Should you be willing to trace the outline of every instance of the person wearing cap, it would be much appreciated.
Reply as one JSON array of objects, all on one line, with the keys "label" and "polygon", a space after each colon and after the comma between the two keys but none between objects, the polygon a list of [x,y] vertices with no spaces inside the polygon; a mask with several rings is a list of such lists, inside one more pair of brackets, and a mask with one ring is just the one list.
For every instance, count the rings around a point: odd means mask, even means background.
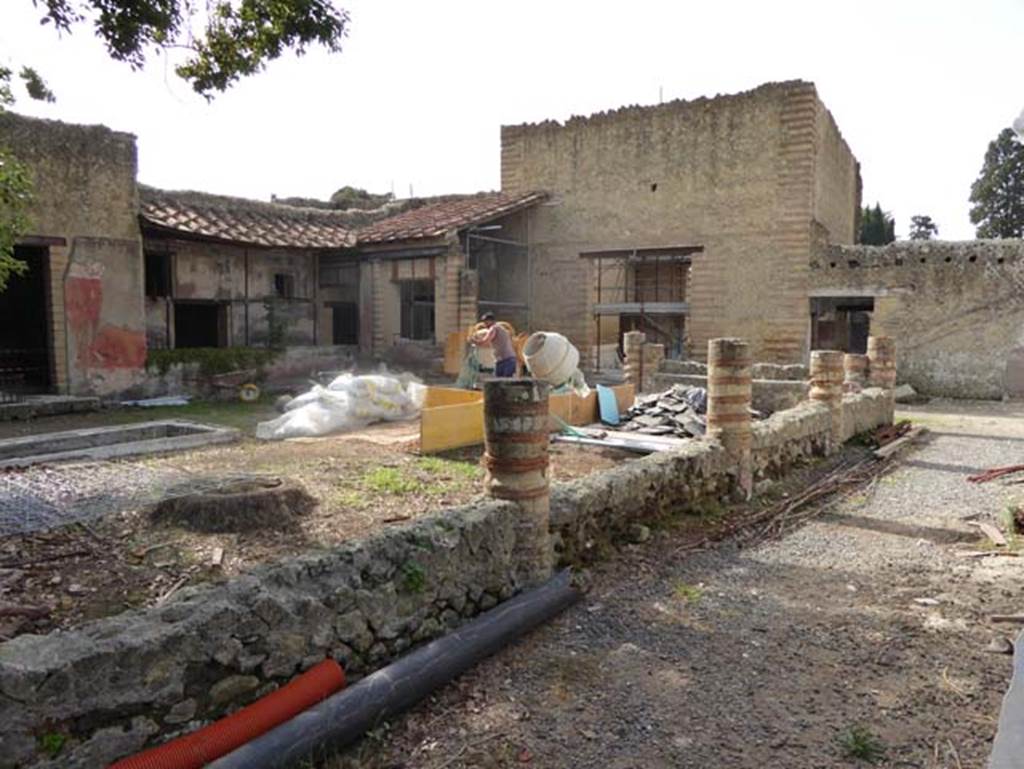
[{"label": "person wearing cap", "polygon": [[515,376],[517,367],[517,358],[510,334],[504,327],[497,324],[493,313],[488,312],[482,315],[480,319],[485,328],[480,330],[474,337],[474,342],[480,346],[489,346],[493,348],[495,357],[495,376],[507,378]]}]

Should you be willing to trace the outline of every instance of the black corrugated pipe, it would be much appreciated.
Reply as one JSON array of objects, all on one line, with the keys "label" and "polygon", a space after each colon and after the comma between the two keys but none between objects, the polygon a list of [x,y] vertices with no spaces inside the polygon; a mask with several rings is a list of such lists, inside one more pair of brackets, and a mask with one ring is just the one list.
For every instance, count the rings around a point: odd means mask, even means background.
[{"label": "black corrugated pipe", "polygon": [[581,592],[573,585],[570,570],[564,570],[540,587],[521,594],[487,612],[448,635],[431,642],[304,712],[209,765],[207,769],[285,769],[331,748],[339,748],[354,741],[383,721],[411,707],[431,693],[483,659],[555,616],[580,598]]}]

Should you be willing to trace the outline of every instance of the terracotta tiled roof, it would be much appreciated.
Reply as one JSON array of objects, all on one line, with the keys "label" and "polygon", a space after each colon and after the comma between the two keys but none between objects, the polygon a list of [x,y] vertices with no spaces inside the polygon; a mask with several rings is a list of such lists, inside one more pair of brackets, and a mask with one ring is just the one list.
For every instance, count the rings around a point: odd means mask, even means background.
[{"label": "terracotta tiled roof", "polygon": [[342,212],[297,207],[194,192],[170,192],[140,185],[140,215],[144,223],[185,234],[264,246],[315,248],[340,248],[355,246],[355,223]]},{"label": "terracotta tiled roof", "polygon": [[420,206],[362,227],[358,232],[359,245],[385,243],[443,236],[450,231],[489,221],[540,202],[548,196],[542,192],[531,192],[519,194],[493,192],[447,198]]}]

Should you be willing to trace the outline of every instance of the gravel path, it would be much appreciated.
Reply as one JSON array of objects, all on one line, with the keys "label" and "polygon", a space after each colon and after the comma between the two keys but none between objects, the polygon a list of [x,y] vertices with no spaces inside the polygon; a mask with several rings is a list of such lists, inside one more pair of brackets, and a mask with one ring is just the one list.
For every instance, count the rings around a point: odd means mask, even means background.
[{"label": "gravel path", "polygon": [[579,606],[461,678],[414,711],[326,764],[333,769],[383,767],[599,767],[606,769],[673,767],[840,767],[867,765],[852,754],[874,754],[877,767],[984,767],[1011,669],[1010,657],[985,651],[1000,629],[987,622],[987,615],[1024,609],[1024,557],[967,558],[957,555],[980,541],[965,516],[996,521],[1021,486],[967,484],[965,476],[978,469],[1019,462],[1024,449],[1024,427],[1016,420],[992,417],[984,408],[963,417],[931,408],[925,418],[933,435],[870,489],[850,497],[784,539],[744,551],[731,544],[697,554],[678,555],[679,538],[662,531],[646,546],[628,546],[594,570],[593,590]]}]

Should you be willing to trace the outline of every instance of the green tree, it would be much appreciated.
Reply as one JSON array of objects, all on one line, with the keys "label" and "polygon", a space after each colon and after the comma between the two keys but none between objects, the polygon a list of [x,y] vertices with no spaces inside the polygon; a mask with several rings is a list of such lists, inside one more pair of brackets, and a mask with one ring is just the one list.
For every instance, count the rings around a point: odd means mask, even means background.
[{"label": "green tree", "polygon": [[[187,52],[184,62],[175,67],[176,74],[191,84],[194,90],[208,99],[231,86],[237,79],[257,73],[288,49],[301,56],[310,45],[321,45],[333,52],[339,51],[350,19],[346,11],[335,7],[333,0],[206,0],[204,10],[193,0],[31,0],[42,12],[41,23],[51,25],[62,35],[83,24],[91,25],[113,60],[125,62],[135,69],[143,66],[148,55],[156,51],[183,50]],[[4,290],[10,277],[24,272],[26,265],[14,257],[14,244],[29,226],[26,215],[33,194],[30,171],[5,147],[0,144],[0,291]],[[41,75],[33,67],[23,66],[18,74],[29,98],[51,102],[56,98]],[[0,65],[0,113],[13,104],[12,69]]]},{"label": "green tree", "polygon": [[[32,199],[32,183],[29,169],[15,158],[8,148],[0,145],[0,293],[4,290],[12,276],[23,274],[27,268],[26,263],[15,258],[14,249],[16,241],[28,227],[27,211]],[[11,84],[12,70],[0,66],[0,114],[15,101]],[[23,70],[22,78],[26,79]]]},{"label": "green tree", "polygon": [[884,245],[895,241],[895,223],[891,214],[883,211],[879,203],[872,207],[864,207],[861,212],[860,231],[858,242],[867,245]]},{"label": "green tree", "polygon": [[976,233],[978,238],[1024,238],[1024,143],[1011,128],[1006,128],[988,146],[980,175],[972,186],[969,200],[973,205],[970,212],[971,222],[977,226]]},{"label": "green tree", "polygon": [[924,215],[916,215],[911,217],[911,224],[909,234],[909,238],[913,240],[929,240],[938,235],[939,229],[930,216]]},{"label": "green tree", "polygon": [[190,83],[196,92],[208,98],[218,91],[222,92],[240,78],[254,74],[289,49],[301,56],[310,45],[321,45],[333,52],[339,51],[349,23],[349,14],[334,5],[333,0],[207,0],[205,4],[189,0],[31,0],[42,9],[42,24],[52,24],[59,33],[70,33],[74,26],[90,24],[112,58],[140,69],[152,51],[184,50],[186,60],[175,67],[176,74]]}]

